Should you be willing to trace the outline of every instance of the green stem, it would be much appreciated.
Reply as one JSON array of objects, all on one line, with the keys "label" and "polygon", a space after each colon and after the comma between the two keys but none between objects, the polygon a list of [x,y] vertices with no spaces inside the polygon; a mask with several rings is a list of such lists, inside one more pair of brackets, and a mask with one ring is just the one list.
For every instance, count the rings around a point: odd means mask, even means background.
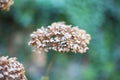
[{"label": "green stem", "polygon": [[48,65],[45,75],[45,76],[42,77],[42,80],[49,80],[49,77],[48,76],[52,67],[53,64],[56,56],[56,54],[54,53],[51,59],[49,64]]},{"label": "green stem", "polygon": [[56,54],[53,54],[52,59],[51,57],[50,63],[49,63],[46,71],[45,76],[48,76],[52,67],[53,64],[56,56]]}]

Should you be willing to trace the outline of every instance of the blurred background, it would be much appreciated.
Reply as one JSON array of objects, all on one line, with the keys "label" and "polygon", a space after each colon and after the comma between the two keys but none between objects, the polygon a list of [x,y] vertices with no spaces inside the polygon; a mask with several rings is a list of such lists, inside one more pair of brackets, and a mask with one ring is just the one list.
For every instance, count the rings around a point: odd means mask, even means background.
[{"label": "blurred background", "polygon": [[39,54],[35,53],[32,52],[32,47],[28,46],[28,42],[30,39],[29,35],[38,28],[42,26],[47,26],[51,24],[52,22],[65,21],[67,25],[68,24],[75,26],[79,26],[79,28],[84,29],[89,33],[90,33],[92,38],[91,42],[89,46],[90,49],[84,54],[57,54],[57,56],[50,73],[50,80],[120,80],[120,0],[14,0],[14,4],[11,8],[9,12],[4,11],[0,11],[0,56],[7,56],[7,55],[11,57],[13,56],[17,57],[20,62],[24,65],[26,70],[26,74],[29,80],[40,80],[41,76],[43,76],[47,65],[51,56],[52,56],[52,53]]}]

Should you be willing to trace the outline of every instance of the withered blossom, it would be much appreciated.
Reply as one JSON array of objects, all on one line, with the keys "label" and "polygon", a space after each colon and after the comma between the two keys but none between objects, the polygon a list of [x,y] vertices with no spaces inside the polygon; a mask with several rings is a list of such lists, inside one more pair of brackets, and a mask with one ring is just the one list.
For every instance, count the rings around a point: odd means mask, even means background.
[{"label": "withered blossom", "polygon": [[2,56],[1,58],[0,56],[0,80],[27,80],[27,79],[24,73],[25,72],[24,69],[23,65],[21,64],[17,61],[16,62],[16,58],[11,58],[7,59],[9,58],[7,57]]},{"label": "withered blossom", "polygon": [[52,24],[46,28],[42,27],[39,29],[36,30],[38,31],[35,31],[30,35],[31,39],[28,44],[35,47],[35,49],[43,50],[47,51],[51,49],[59,52],[68,52],[72,51],[70,52],[81,53],[85,53],[86,51],[86,50],[90,49],[86,46],[90,43],[89,42],[91,39],[90,35],[85,32],[87,31],[78,28],[77,26],[73,27],[71,25],[67,25],[63,22],[56,22]]},{"label": "withered blossom", "polygon": [[12,0],[0,0],[0,10],[4,10],[9,11],[11,5],[13,5],[14,1]]}]

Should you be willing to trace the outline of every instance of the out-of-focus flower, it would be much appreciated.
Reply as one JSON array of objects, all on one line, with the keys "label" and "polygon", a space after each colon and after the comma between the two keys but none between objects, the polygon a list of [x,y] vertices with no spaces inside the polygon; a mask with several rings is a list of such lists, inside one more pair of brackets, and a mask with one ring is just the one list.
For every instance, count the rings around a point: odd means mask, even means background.
[{"label": "out-of-focus flower", "polygon": [[42,27],[39,29],[36,30],[38,31],[35,31],[30,35],[31,39],[29,43],[29,45],[35,46],[35,49],[39,50],[37,49],[41,50],[39,51],[43,50],[47,51],[51,49],[55,50],[56,51],[63,52],[67,52],[71,51],[77,53],[75,52],[81,53],[85,53],[88,49],[87,44],[88,46],[89,42],[91,39],[90,35],[85,32],[87,31],[77,28],[79,27],[71,27],[71,25],[65,25],[64,22],[56,22],[58,23],[54,23],[52,24],[46,28]]},{"label": "out-of-focus flower", "polygon": [[38,51],[40,50],[35,50],[32,55],[31,58],[32,58],[32,62],[33,62],[35,67],[35,65],[41,67],[41,68],[45,67],[46,63],[46,58],[47,60],[46,55],[47,54],[42,54],[46,52],[44,50]]},{"label": "out-of-focus flower", "polygon": [[14,1],[12,0],[0,0],[0,10],[4,10],[9,11],[10,7],[10,6],[14,4]]},{"label": "out-of-focus flower", "polygon": [[45,52],[43,51],[36,50],[34,51],[33,52],[31,56],[31,61],[30,59],[31,63],[29,65],[28,72],[32,74],[32,76],[37,77],[35,78],[39,78],[42,74],[43,76],[44,69],[46,65],[47,61],[47,57],[45,53],[44,55]]},{"label": "out-of-focus flower", "polygon": [[24,69],[23,65],[21,64],[17,61],[16,62],[16,58],[9,58],[8,60],[8,57],[3,57],[5,56],[1,57],[0,58],[0,80],[27,80],[27,79],[24,73],[25,72]]}]

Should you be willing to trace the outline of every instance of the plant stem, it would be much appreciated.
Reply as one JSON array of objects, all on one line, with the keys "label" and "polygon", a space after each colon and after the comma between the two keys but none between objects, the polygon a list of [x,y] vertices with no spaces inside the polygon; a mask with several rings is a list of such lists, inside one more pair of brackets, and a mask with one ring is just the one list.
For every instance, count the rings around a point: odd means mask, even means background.
[{"label": "plant stem", "polygon": [[49,64],[48,65],[45,75],[46,76],[50,75],[49,74],[53,64],[56,56],[56,54],[54,53],[51,59]]},{"label": "plant stem", "polygon": [[50,61],[46,70],[45,76],[43,76],[41,80],[49,80],[49,76],[48,76],[52,67],[53,64],[56,56],[55,52],[53,55],[54,56],[52,56]]}]

